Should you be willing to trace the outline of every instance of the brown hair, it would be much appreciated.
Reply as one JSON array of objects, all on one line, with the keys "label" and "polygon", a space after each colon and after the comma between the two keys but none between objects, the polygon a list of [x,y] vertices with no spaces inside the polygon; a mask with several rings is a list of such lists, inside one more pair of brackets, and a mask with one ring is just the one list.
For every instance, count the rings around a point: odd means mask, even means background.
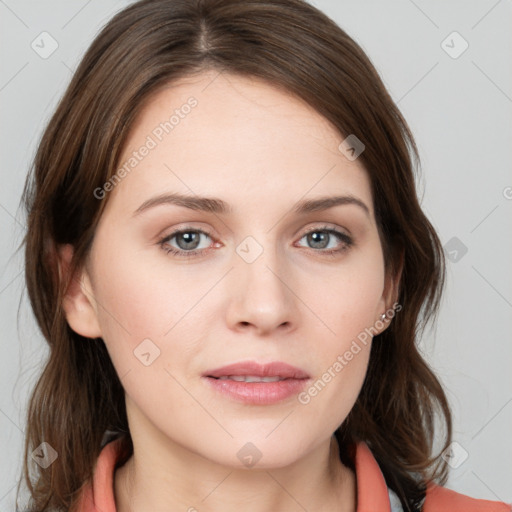
[{"label": "brown hair", "polygon": [[[437,234],[419,206],[415,189],[415,173],[419,163],[418,150],[408,127],[366,54],[342,29],[320,11],[301,0],[146,0],[131,5],[116,15],[97,36],[83,58],[42,137],[23,196],[28,218],[25,246],[27,290],[37,321],[50,347],[49,358],[31,396],[28,409],[23,474],[30,492],[30,511],[72,510],[80,490],[90,479],[107,430],[123,435],[125,440],[120,465],[132,454],[123,390],[102,339],[86,339],[69,329],[61,303],[71,275],[85,263],[97,224],[108,198],[99,201],[92,192],[114,176],[122,148],[133,122],[151,96],[177,79],[208,68],[262,79],[307,102],[338,129],[342,138],[354,133],[366,146],[359,158],[369,174],[387,271],[396,276],[402,267],[398,303],[404,307],[383,333],[374,338],[366,378],[356,404],[336,433],[343,462],[350,464],[346,451],[354,441],[366,440],[380,466],[389,487],[397,493],[406,512],[418,509],[424,497],[427,482],[446,483],[447,467],[439,454],[434,455],[434,429],[438,413],[446,426],[444,450],[451,441],[451,412],[440,383],[419,352],[416,343],[429,322],[436,316],[444,281],[444,255]],[[29,454],[45,440],[58,452],[58,458],[45,470],[29,460]],[[63,279],[56,252],[63,243],[75,247],[70,273]],[[29,461],[37,471],[33,480],[29,479]]]}]

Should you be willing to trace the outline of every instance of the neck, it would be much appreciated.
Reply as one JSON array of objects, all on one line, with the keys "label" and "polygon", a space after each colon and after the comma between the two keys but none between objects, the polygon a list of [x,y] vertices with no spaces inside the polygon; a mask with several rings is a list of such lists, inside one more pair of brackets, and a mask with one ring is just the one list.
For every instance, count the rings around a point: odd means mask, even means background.
[{"label": "neck", "polygon": [[115,473],[114,488],[117,512],[140,512],[150,510],[182,510],[190,512],[202,512],[208,510],[239,511],[242,507],[245,512],[312,510],[326,512],[356,512],[356,484],[354,472],[342,464],[339,458],[339,449],[336,437],[332,437],[303,458],[286,467],[267,469],[236,469],[232,467],[222,466],[177,446],[171,451],[173,455],[162,460],[161,451],[137,450],[135,443],[133,456]]}]

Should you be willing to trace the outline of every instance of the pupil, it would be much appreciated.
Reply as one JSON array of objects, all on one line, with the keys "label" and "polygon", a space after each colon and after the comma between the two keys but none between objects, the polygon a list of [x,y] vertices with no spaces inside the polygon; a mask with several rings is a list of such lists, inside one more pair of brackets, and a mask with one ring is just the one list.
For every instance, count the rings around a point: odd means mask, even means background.
[{"label": "pupil", "polygon": [[[198,233],[186,232],[178,236],[177,240],[180,247],[180,248],[185,249],[193,249],[197,247],[197,243],[199,238]],[[185,244],[180,244],[179,241],[182,237],[185,241]],[[193,239],[196,238],[196,240]]]},{"label": "pupil", "polygon": [[319,232],[313,232],[308,235],[310,243],[311,241],[315,247],[321,246],[319,247],[324,249],[325,245],[325,241],[327,240],[327,233]]}]

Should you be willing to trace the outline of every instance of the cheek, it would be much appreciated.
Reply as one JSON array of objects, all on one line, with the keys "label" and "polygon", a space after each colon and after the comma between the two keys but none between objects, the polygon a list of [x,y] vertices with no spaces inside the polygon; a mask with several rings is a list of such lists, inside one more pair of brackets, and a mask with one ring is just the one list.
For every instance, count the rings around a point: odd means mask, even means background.
[{"label": "cheek", "polygon": [[340,426],[351,411],[363,384],[367,369],[371,345],[371,340],[366,343],[358,343],[351,345],[345,350],[332,355],[324,366],[312,381],[311,385],[298,395],[298,399],[301,409],[301,416],[314,422],[323,417],[325,424],[324,428],[326,432],[332,432]]},{"label": "cheek", "polygon": [[314,422],[318,418],[323,418],[325,422],[324,428],[326,432],[333,432],[343,423],[356,401],[366,375],[372,342],[371,328],[375,322],[375,310],[381,296],[380,275],[375,273],[373,285],[367,281],[353,278],[339,280],[340,288],[322,296],[318,306],[324,306],[317,309],[323,312],[322,318],[329,329],[322,326],[311,330],[311,338],[315,341],[308,347],[309,359],[316,362],[313,383],[298,397],[304,420]]},{"label": "cheek", "polygon": [[325,342],[321,345],[331,351],[341,350],[362,332],[373,326],[384,309],[383,297],[384,285],[384,265],[379,245],[376,243],[368,246],[368,250],[355,253],[338,267],[335,271],[331,268],[320,274],[303,282],[302,293],[311,308],[318,316],[317,326],[322,332]]},{"label": "cheek", "polygon": [[[379,245],[375,244],[374,251],[369,251],[347,262],[347,266],[341,266],[337,274],[331,273],[322,280],[324,293],[307,294],[312,310],[318,312],[319,319],[313,319],[309,337],[316,341],[308,346],[311,361],[317,361],[315,380],[312,385],[299,399],[312,416],[329,418],[329,427],[337,428],[348,414],[357,398],[366,374],[371,347],[373,330],[382,308],[382,296],[384,284],[384,268]],[[313,290],[312,283],[306,283],[303,290]]]},{"label": "cheek", "polygon": [[128,248],[117,252],[105,250],[96,254],[94,292],[97,302],[97,312],[104,340],[114,365],[121,376],[134,369],[140,370],[148,362],[152,368],[164,367],[164,361],[172,363],[172,367],[183,367],[183,363],[199,344],[201,336],[208,332],[208,323],[212,321],[211,312],[205,311],[212,299],[201,301],[218,278],[207,272],[198,275],[191,265],[189,269],[184,266],[172,266],[163,255],[152,260],[150,264],[142,251]]},{"label": "cheek", "polygon": [[160,269],[156,269],[154,261],[149,261],[145,254],[144,247],[137,247],[132,240],[134,234],[104,227],[103,231],[98,229],[94,258],[94,291],[99,304],[98,313],[100,321],[107,332],[118,331],[124,332],[123,337],[130,336],[135,338],[156,336],[163,329],[166,322],[172,315],[169,298],[175,293],[176,283],[170,280],[165,282],[166,278]]}]

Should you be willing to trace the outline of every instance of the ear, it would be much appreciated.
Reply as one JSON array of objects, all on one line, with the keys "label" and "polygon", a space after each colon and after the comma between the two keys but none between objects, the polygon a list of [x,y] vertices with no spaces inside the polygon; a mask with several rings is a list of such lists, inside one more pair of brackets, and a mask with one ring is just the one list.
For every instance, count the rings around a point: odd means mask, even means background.
[{"label": "ear", "polygon": [[97,314],[96,303],[93,296],[91,282],[88,274],[85,268],[77,270],[74,275],[69,276],[73,254],[73,248],[69,243],[60,247],[58,251],[59,257],[59,278],[65,280],[69,279],[69,284],[67,289],[64,294],[62,305],[66,316],[67,321],[72,330],[78,334],[88,338],[97,338],[102,336]]},{"label": "ear", "polygon": [[[391,268],[386,272],[384,289],[379,305],[378,317],[375,324],[379,326],[383,324],[382,328],[378,329],[379,334],[387,329],[392,320],[392,316],[388,313],[395,311],[400,311],[403,306],[397,303],[400,293],[400,287],[404,258],[404,251],[402,250],[399,255],[395,268]],[[387,317],[383,320],[381,318],[382,313],[387,313]]]}]

